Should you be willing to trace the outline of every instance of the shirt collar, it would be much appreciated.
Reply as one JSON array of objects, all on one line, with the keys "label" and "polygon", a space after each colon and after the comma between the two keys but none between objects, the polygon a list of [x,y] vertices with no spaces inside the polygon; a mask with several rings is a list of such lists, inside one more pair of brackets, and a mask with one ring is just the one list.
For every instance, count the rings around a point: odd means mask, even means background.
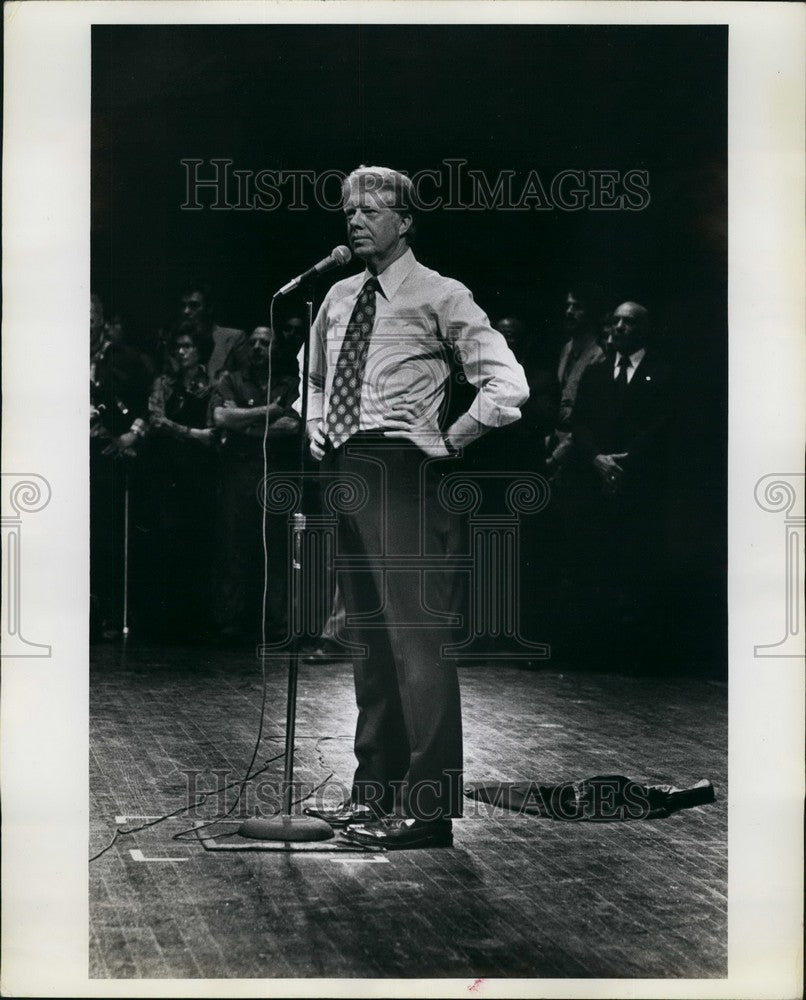
[{"label": "shirt collar", "polygon": [[[644,358],[646,352],[646,348],[641,348],[629,355],[632,368],[636,368]],[[616,356],[616,363],[615,367],[617,368],[621,366],[622,353],[618,352]]]},{"label": "shirt collar", "polygon": [[[376,279],[382,293],[387,300],[391,299],[405,279],[410,274],[416,263],[416,258],[409,247],[405,253],[390,264]],[[362,279],[361,288],[373,276],[369,270],[365,270]]]}]

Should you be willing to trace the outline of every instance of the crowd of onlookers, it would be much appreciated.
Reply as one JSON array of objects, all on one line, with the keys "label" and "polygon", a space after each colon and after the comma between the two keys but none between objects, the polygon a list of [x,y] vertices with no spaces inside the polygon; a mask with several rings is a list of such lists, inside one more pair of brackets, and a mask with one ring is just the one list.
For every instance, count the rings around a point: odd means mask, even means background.
[{"label": "crowd of onlookers", "polygon": [[[299,353],[307,327],[302,316],[287,312],[278,319],[275,332],[261,324],[250,333],[216,323],[209,288],[191,286],[179,298],[176,316],[153,350],[141,351],[128,339],[124,321],[106,314],[97,295],[91,301],[91,634],[94,641],[115,639],[126,625],[133,634],[167,640],[236,643],[257,638],[264,618],[267,639],[280,638],[287,628],[289,559],[286,516],[264,513],[257,492],[265,470],[293,470],[300,460]],[[531,391],[519,422],[490,432],[459,458],[462,470],[479,475],[486,513],[504,507],[507,486],[518,472],[538,473],[550,484],[550,502],[540,513],[522,516],[519,533],[518,629],[529,641],[547,643],[567,657],[594,655],[604,642],[612,654],[626,635],[633,651],[651,640],[661,596],[657,569],[672,388],[670,368],[657,347],[652,315],[639,302],[604,302],[593,287],[558,291],[555,313],[538,336],[519,315],[501,315],[494,324],[525,368]],[[317,655],[325,659],[338,645],[332,615]],[[452,397],[461,409],[461,378]]]},{"label": "crowd of onlookers", "polygon": [[[265,452],[270,469],[292,467],[300,418],[292,406],[299,394],[297,355],[302,339],[302,319],[288,315],[276,337],[263,325],[250,333],[216,324],[212,318],[209,290],[193,287],[181,296],[178,318],[151,353],[139,352],[128,342],[124,325],[116,317],[107,323],[100,299],[91,297],[91,635],[97,639],[116,637],[125,628],[154,637],[230,641],[253,634],[260,619],[263,519],[258,497]],[[268,624],[271,634],[285,628],[285,560],[278,557],[284,531],[271,522]]]}]

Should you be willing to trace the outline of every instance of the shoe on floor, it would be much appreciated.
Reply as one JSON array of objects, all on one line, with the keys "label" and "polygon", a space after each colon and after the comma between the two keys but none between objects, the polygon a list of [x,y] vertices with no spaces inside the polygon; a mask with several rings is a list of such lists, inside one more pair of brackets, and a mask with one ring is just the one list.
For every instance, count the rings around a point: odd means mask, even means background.
[{"label": "shoe on floor", "polygon": [[359,824],[375,822],[379,817],[370,807],[356,803],[346,802],[336,807],[316,807],[312,806],[304,808],[304,813],[314,818],[323,820],[335,828],[346,827],[350,824]]},{"label": "shoe on floor", "polygon": [[453,846],[452,825],[449,819],[426,821],[406,818],[390,817],[372,822],[356,823],[350,824],[342,833],[346,840],[369,847],[389,850],[423,848],[448,847]]}]

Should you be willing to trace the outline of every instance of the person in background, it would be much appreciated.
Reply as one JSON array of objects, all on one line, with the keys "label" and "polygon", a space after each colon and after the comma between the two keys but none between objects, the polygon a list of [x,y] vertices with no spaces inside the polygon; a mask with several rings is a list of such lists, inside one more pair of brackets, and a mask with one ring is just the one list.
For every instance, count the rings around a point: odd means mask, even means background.
[{"label": "person in background", "polygon": [[149,585],[154,631],[161,637],[196,641],[205,636],[210,614],[210,567],[214,533],[214,475],[215,471],[214,436],[207,423],[211,387],[205,364],[207,342],[194,321],[183,321],[170,337],[168,346],[172,364],[153,383],[149,401],[149,419],[143,457],[148,474],[148,490],[152,505]]},{"label": "person in background", "polygon": [[[529,389],[529,398],[521,407],[521,419],[504,427],[494,428],[464,453],[462,463],[472,477],[476,477],[482,496],[481,513],[507,517],[515,516],[507,502],[507,494],[520,477],[524,483],[531,474],[545,475],[545,441],[555,423],[558,403],[556,379],[533,332],[519,316],[504,315],[493,324],[506,340],[515,357],[524,369]],[[535,514],[519,514],[518,582],[519,592],[517,630],[521,638],[541,642],[549,638],[549,596],[554,576],[553,542],[550,528],[551,510],[544,510]],[[503,634],[479,639],[477,645],[486,644],[491,652],[502,656],[514,641]]]},{"label": "person in background", "polygon": [[608,312],[603,319],[600,333],[597,340],[604,354],[612,357],[613,352],[614,312]]},{"label": "person in background", "polygon": [[268,641],[284,639],[287,627],[287,598],[289,574],[286,515],[263,512],[258,494],[266,463],[267,472],[293,470],[299,441],[300,419],[293,406],[299,392],[299,376],[294,343],[273,338],[270,328],[258,325],[250,335],[248,363],[243,370],[224,373],[212,392],[208,420],[220,439],[220,457],[213,617],[219,642],[232,644],[259,635],[263,584],[263,528],[265,515],[268,566],[266,616]]},{"label": "person in background", "polygon": [[307,331],[307,323],[303,316],[296,313],[289,313],[279,325],[279,339],[284,344],[286,349],[290,351],[293,346],[296,354],[298,354],[303,344]]},{"label": "person in background", "polygon": [[214,305],[212,293],[209,287],[197,281],[189,285],[180,296],[179,320],[196,322],[204,344],[204,352],[207,356],[206,368],[211,383],[215,385],[225,371],[240,371],[247,364],[249,352],[246,335],[243,330],[220,326],[214,320]]},{"label": "person in background", "polygon": [[574,446],[573,465],[569,485],[574,498],[575,531],[571,540],[575,557],[572,567],[575,598],[586,609],[582,613],[599,633],[591,637],[590,650],[618,649],[631,655],[649,651],[640,644],[652,634],[648,626],[663,566],[662,528],[668,459],[668,437],[674,400],[670,369],[657,354],[654,327],[649,311],[636,301],[621,303],[613,313],[613,355],[587,368],[581,380],[572,422]]},{"label": "person in background", "polygon": [[111,640],[120,634],[123,621],[123,601],[126,534],[125,518],[126,496],[138,446],[146,431],[146,424],[149,372],[137,353],[127,345],[123,336],[113,339],[104,320],[104,307],[100,298],[93,294],[90,302],[90,641]]},{"label": "person in background", "polygon": [[560,389],[560,402],[555,427],[547,439],[547,450],[546,471],[553,478],[559,474],[571,451],[571,424],[579,383],[585,370],[605,355],[597,340],[597,303],[594,293],[587,290],[574,288],[566,294],[564,302],[563,327],[568,339],[561,350],[557,371],[557,379]]},{"label": "person in background", "polygon": [[[525,468],[543,473],[546,459],[544,444],[546,436],[556,420],[558,400],[557,381],[547,362],[542,345],[537,342],[533,333],[522,319],[516,316],[503,316],[493,325],[505,338],[515,357],[524,368],[529,386],[529,398],[521,408],[522,419],[504,429],[510,436],[514,450],[512,457],[516,462],[522,459]],[[490,439],[488,435],[481,441],[482,447]],[[519,444],[515,444],[513,434],[517,436]],[[493,440],[498,436],[493,432]]]}]

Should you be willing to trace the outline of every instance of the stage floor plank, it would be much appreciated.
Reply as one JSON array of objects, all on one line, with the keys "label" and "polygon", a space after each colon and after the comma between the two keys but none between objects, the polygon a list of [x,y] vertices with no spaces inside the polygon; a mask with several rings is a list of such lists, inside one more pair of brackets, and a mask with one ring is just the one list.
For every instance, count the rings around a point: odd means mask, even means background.
[{"label": "stage floor plank", "polygon": [[[562,823],[468,804],[468,816],[454,824],[455,848],[359,855],[208,852],[193,840],[173,841],[174,834],[234,806],[233,818],[244,818],[274,805],[283,762],[274,760],[237,803],[233,790],[211,795],[197,809],[117,840],[90,868],[90,977],[98,978],[450,977],[464,979],[510,977],[712,978],[726,976],[727,894],[727,685],[719,681],[689,677],[625,676],[488,665],[460,669],[466,748],[465,782],[536,779],[557,782],[598,774],[624,774],[642,781],[687,785],[708,776],[717,790],[717,803],[646,823]],[[256,738],[261,692],[260,665],[249,653],[138,646],[93,648],[91,669],[91,855],[108,843],[117,825],[129,828],[186,805],[197,794],[242,778]],[[355,711],[349,665],[303,666],[299,684],[296,776],[306,792],[329,776],[349,788]],[[266,723],[257,766],[281,753],[285,714],[285,663],[269,662]]]}]

